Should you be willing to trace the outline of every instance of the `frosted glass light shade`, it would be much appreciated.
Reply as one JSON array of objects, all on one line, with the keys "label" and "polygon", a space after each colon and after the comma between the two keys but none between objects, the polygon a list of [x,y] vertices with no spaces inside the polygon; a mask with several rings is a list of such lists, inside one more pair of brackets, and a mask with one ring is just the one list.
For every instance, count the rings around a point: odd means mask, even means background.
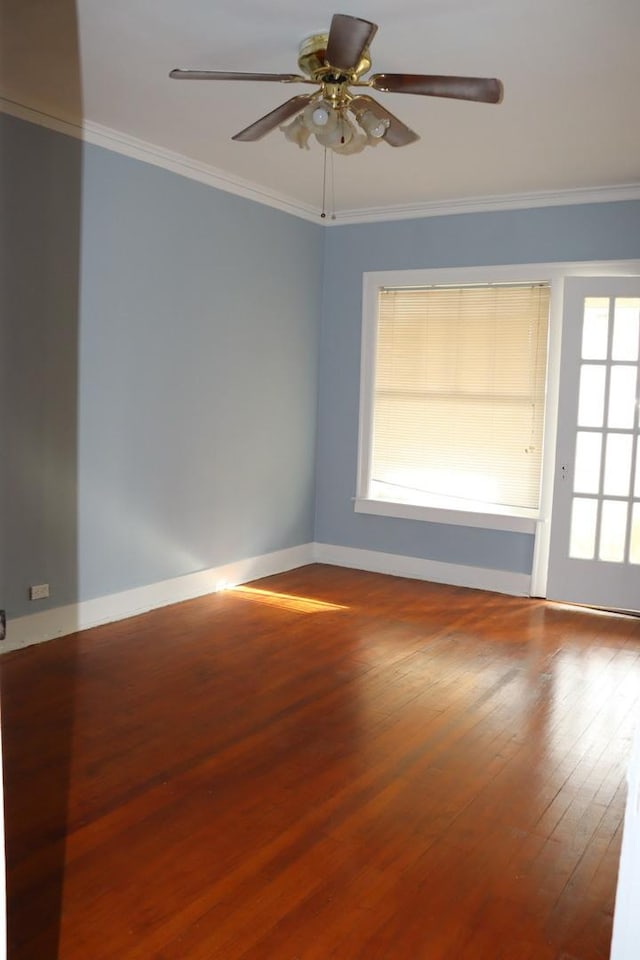
[{"label": "frosted glass light shade", "polygon": [[302,149],[309,149],[308,141],[311,135],[311,133],[304,122],[302,115],[298,115],[290,124],[280,126],[280,129],[288,140],[297,144]]},{"label": "frosted glass light shade", "polygon": [[353,127],[344,117],[340,116],[331,130],[324,130],[320,133],[316,133],[316,139],[324,146],[335,149],[343,147],[351,141],[355,132]]},{"label": "frosted glass light shade", "polygon": [[389,120],[385,118],[380,118],[371,111],[366,109],[357,119],[360,125],[368,135],[371,138],[375,140],[383,138],[390,124]]}]

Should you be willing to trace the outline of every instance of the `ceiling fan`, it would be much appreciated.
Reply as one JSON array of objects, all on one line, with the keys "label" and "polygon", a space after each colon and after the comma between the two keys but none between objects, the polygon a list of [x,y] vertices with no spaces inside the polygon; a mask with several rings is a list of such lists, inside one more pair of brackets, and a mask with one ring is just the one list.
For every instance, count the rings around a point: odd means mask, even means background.
[{"label": "ceiling fan", "polygon": [[[307,147],[311,134],[323,145],[338,153],[354,153],[383,140],[395,148],[417,141],[419,136],[372,97],[359,92],[359,88],[371,88],[378,91],[440,97],[489,103],[500,103],[503,91],[502,84],[498,79],[395,73],[378,73],[362,79],[371,67],[369,47],[378,28],[376,24],[346,14],[334,14],[328,34],[316,34],[305,39],[300,45],[298,65],[303,75],[173,69],[169,75],[172,79],[201,80],[258,81],[311,84],[319,88],[313,92],[293,97],[233,136],[234,141],[257,141],[278,126],[288,138],[302,147]],[[280,126],[292,118],[296,118],[288,126]]]}]

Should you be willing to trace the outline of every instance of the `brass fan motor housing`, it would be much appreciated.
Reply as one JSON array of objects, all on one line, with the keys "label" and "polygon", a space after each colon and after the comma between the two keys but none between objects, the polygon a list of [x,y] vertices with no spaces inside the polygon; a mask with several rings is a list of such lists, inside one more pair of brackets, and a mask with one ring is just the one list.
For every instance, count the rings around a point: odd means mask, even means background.
[{"label": "brass fan motor housing", "polygon": [[[311,35],[303,40],[299,48],[298,65],[301,71],[315,82],[322,84],[327,76],[333,74],[333,70],[325,58],[328,39],[328,33]],[[358,63],[354,70],[345,77],[346,82],[355,82],[364,74],[371,69],[371,59],[368,50],[364,50]]]}]

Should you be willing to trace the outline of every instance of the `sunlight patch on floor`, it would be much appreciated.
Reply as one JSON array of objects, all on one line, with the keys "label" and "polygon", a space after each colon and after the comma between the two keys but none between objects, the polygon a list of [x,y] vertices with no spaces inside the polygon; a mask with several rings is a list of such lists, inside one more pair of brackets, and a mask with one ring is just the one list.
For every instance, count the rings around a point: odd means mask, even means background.
[{"label": "sunlight patch on floor", "polygon": [[546,601],[547,605],[555,609],[572,613],[584,613],[613,618],[638,618],[640,612],[633,610],[622,610],[608,609],[581,604],[574,604],[556,601]]},{"label": "sunlight patch on floor", "polygon": [[280,608],[299,613],[311,614],[350,609],[346,606],[309,598],[244,586],[238,586],[229,589],[229,593],[244,599]]}]

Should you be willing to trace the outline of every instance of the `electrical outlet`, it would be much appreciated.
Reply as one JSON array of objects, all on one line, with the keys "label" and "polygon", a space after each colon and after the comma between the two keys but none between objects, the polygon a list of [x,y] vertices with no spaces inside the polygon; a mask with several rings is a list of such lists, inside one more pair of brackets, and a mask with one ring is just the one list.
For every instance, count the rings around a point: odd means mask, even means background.
[{"label": "electrical outlet", "polygon": [[35,600],[44,599],[49,597],[49,584],[41,584],[39,585],[34,585],[30,586],[29,591],[29,600]]},{"label": "electrical outlet", "polygon": [[0,610],[0,641],[4,640],[6,636],[6,614],[5,610]]}]

